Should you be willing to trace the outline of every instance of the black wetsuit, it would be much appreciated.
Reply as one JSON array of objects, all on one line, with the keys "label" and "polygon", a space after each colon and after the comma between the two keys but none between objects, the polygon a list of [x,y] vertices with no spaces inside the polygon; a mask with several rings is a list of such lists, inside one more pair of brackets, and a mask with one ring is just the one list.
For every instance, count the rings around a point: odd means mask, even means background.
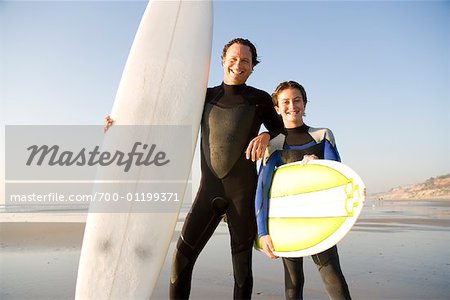
[{"label": "black wetsuit", "polygon": [[269,94],[265,92],[246,85],[231,86],[223,84],[216,87],[208,88],[202,120],[201,163],[201,169],[202,173],[199,190],[191,209],[186,218],[174,255],[172,267],[170,289],[170,299],[188,299],[190,293],[192,272],[196,259],[212,235],[224,215],[226,216],[231,239],[231,250],[235,284],[234,289],[234,299],[251,299],[253,282],[251,261],[252,257],[252,248],[256,232],[256,227],[254,207],[254,196],[256,188],[257,174],[254,162],[245,158],[245,151],[250,141],[257,136],[262,123],[274,135],[278,134],[283,128],[282,123],[275,111]]}]

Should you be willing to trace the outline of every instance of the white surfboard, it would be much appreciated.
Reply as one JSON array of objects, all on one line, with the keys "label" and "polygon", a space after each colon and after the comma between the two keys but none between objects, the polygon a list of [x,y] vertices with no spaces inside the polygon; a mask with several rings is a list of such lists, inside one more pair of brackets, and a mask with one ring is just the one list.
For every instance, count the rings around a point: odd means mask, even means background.
[{"label": "white surfboard", "polygon": [[[313,160],[305,164],[297,162],[280,166],[274,173],[269,194],[268,229],[275,249],[274,254],[283,257],[297,257],[313,255],[326,250],[335,245],[349,232],[361,213],[365,199],[366,188],[358,174],[349,167],[339,162],[327,160]],[[261,251],[261,245],[258,239],[254,246]]]},{"label": "white surfboard", "polygon": [[[146,9],[135,37],[121,80],[111,114],[114,124],[107,132],[106,136],[122,125],[192,125],[191,145],[187,147],[180,146],[181,151],[187,151],[192,159],[196,143],[206,91],[208,79],[212,37],[212,3],[208,1],[151,1]],[[177,220],[181,201],[169,212],[140,212],[133,207],[134,203],[130,202],[117,213],[95,212],[90,208],[83,241],[76,287],[76,299],[146,299],[150,298],[166,256]],[[190,173],[190,163],[178,171],[182,176],[181,184],[185,187]],[[182,200],[184,195],[177,195]],[[100,171],[99,179],[103,178]]]}]

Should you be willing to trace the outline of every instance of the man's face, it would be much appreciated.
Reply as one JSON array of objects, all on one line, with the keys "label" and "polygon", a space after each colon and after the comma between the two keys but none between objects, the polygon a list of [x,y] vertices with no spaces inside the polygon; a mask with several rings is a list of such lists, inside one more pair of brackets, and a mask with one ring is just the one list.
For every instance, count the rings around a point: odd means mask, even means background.
[{"label": "man's face", "polygon": [[235,43],[230,46],[227,51],[226,55],[223,59],[222,63],[224,72],[224,83],[230,85],[237,85],[244,84],[250,75],[253,69],[251,49],[247,46]]}]

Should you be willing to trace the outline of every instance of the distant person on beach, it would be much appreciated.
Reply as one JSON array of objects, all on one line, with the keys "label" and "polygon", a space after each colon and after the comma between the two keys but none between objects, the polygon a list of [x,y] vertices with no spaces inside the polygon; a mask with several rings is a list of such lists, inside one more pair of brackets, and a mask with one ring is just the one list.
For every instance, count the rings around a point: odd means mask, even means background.
[{"label": "distant person on beach", "polygon": [[[305,88],[295,81],[286,81],[280,83],[272,94],[273,104],[277,112],[282,118],[286,132],[274,138],[269,145],[271,154],[261,171],[259,177],[255,203],[258,235],[264,252],[268,257],[274,259],[278,257],[273,254],[274,248],[268,230],[268,202],[263,199],[268,199],[270,185],[275,167],[296,161],[302,161],[306,163],[310,160],[318,158],[339,161],[340,159],[332,132],[326,128],[313,128],[306,125],[303,121],[307,99]],[[351,299],[348,287],[340,266],[337,246],[334,246],[325,251],[312,256],[322,278],[325,288],[330,299]],[[285,276],[285,299],[303,299],[304,274],[303,269],[303,257],[296,258],[282,258]]]},{"label": "distant person on beach", "polygon": [[[190,294],[192,274],[196,259],[214,232],[223,217],[226,216],[231,239],[231,249],[234,278],[234,299],[250,299],[253,287],[252,266],[252,250],[256,232],[256,222],[254,208],[254,197],[256,190],[257,174],[255,161],[262,158],[271,136],[277,135],[283,130],[283,125],[274,108],[269,94],[245,84],[255,66],[259,63],[256,48],[248,39],[236,38],[227,43],[223,49],[221,57],[224,77],[221,85],[207,89],[201,126],[201,177],[199,190],[186,219],[173,256],[170,284],[170,299],[188,299]],[[107,117],[105,121],[105,128],[110,127],[114,121]],[[263,123],[270,133],[258,133]]]}]

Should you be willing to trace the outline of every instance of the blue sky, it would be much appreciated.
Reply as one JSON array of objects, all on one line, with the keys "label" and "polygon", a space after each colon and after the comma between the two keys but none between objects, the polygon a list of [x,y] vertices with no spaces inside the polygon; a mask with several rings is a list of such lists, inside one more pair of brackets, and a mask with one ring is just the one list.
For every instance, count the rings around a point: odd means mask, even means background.
[{"label": "blue sky", "polygon": [[[450,173],[450,1],[287,1],[214,1],[214,27],[210,77],[210,85],[220,84],[222,77],[220,55],[223,45],[234,37],[246,37],[256,44],[261,61],[247,83],[270,92],[283,80],[296,80],[305,86],[309,100],[305,122],[312,127],[327,127],[333,130],[343,161],[357,171],[366,183],[369,193],[383,191],[393,187],[422,181],[430,177]],[[101,124],[103,117],[110,112],[125,62],[146,2],[106,1],[89,2],[85,1],[66,2],[60,1],[1,1],[0,7],[0,88],[2,125],[7,124]]]}]

